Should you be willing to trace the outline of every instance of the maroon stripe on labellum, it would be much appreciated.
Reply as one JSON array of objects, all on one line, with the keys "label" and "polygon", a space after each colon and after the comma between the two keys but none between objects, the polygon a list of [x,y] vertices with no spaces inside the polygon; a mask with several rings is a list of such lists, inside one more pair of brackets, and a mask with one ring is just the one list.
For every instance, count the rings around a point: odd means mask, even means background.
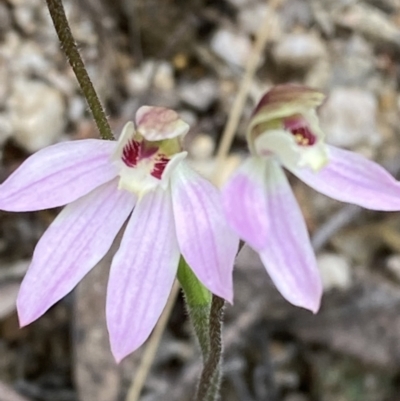
[{"label": "maroon stripe on labellum", "polygon": [[167,157],[163,156],[161,156],[155,163],[154,167],[151,173],[152,176],[158,179],[161,179],[162,175],[169,160]]},{"label": "maroon stripe on labellum", "polygon": [[124,146],[122,154],[122,161],[129,167],[133,167],[137,165],[139,157],[140,148],[140,144],[139,142],[132,139]]},{"label": "maroon stripe on labellum", "polygon": [[148,159],[154,166],[151,173],[152,176],[158,179],[161,179],[161,177],[169,160],[166,156],[161,155],[157,155],[158,148],[154,147],[146,146],[146,142],[135,141],[137,140],[131,139],[124,147],[122,153],[122,160],[125,164],[127,166],[132,168],[137,166],[140,161],[144,159]]}]

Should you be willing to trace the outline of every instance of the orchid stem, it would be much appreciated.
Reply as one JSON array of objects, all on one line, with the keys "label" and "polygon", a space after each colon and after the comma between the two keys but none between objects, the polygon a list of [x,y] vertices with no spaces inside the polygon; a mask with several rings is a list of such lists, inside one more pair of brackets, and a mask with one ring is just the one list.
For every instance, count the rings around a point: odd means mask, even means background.
[{"label": "orchid stem", "polygon": [[214,401],[218,400],[220,387],[221,375],[222,345],[222,337],[223,317],[225,302],[223,299],[213,294],[211,306],[209,324],[209,355],[207,360],[204,365],[199,384],[196,397],[196,401]]},{"label": "orchid stem", "polygon": [[178,269],[178,279],[182,287],[184,293],[187,309],[201,350],[204,364],[208,360],[210,351],[209,328],[209,322],[211,303],[212,300],[211,293],[202,285],[186,262],[183,257],[181,257]]},{"label": "orchid stem", "polygon": [[68,22],[62,2],[62,0],[46,0],[47,5],[61,45],[74,72],[94,118],[102,139],[109,140],[115,140],[111,129],[102,106],[88,74],[79,52]]}]

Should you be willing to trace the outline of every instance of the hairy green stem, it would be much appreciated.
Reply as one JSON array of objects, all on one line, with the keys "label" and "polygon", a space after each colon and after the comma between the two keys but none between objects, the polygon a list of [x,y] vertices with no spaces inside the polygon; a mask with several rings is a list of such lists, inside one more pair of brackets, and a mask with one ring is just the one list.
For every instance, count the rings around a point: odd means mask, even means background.
[{"label": "hairy green stem", "polygon": [[90,79],[79,52],[71,31],[62,2],[62,0],[46,0],[47,5],[61,45],[74,72],[92,113],[94,119],[100,133],[101,138],[107,140],[113,140],[114,138],[112,131],[96,92]]},{"label": "hairy green stem", "polygon": [[222,346],[222,337],[223,317],[225,302],[223,299],[215,295],[213,295],[211,306],[209,324],[209,345],[210,349],[208,358],[204,365],[199,384],[196,397],[196,401],[216,401],[219,397],[221,374]]},{"label": "hairy green stem", "polygon": [[210,313],[210,309],[209,305],[191,307],[187,304],[189,314],[191,318],[192,325],[198,341],[201,351],[204,363],[206,362],[209,356],[209,329],[208,320]]},{"label": "hairy green stem", "polygon": [[199,343],[203,358],[204,363],[206,362],[209,356],[209,321],[211,302],[211,293],[202,285],[186,262],[183,257],[181,257],[178,269],[178,279],[182,287],[185,297],[186,305],[195,334]]}]

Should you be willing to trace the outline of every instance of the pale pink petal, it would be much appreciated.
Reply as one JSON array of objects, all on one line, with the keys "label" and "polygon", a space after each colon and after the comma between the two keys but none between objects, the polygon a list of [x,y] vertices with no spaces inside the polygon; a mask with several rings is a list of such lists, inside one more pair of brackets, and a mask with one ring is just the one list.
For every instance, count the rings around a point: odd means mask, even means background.
[{"label": "pale pink petal", "polygon": [[257,157],[249,157],[243,164],[234,174],[234,175],[222,189],[222,199],[224,210],[229,224],[238,234],[247,243],[256,250],[260,250],[267,244],[269,232],[268,209],[268,204],[266,200],[267,188],[266,174],[267,172],[267,163],[266,159]]},{"label": "pale pink petal", "polygon": [[341,201],[355,204],[368,209],[387,211],[396,211],[400,210],[400,182],[395,180],[385,169],[376,163],[365,158],[357,153],[329,146],[329,164],[318,172],[314,172],[306,168],[291,169],[292,173],[316,190],[328,196]]},{"label": "pale pink petal", "polygon": [[171,176],[171,186],[177,237],[181,253],[200,281],[213,293],[231,302],[233,299],[232,274],[235,256],[238,250],[238,239],[228,226],[223,213],[220,194],[216,187],[182,162]]},{"label": "pale pink petal", "polygon": [[108,161],[117,142],[91,139],[60,143],[50,146],[37,152],[31,156],[0,186],[0,209],[8,211],[25,211],[40,210],[64,205],[71,202],[88,193],[100,185],[113,179],[117,174],[116,168]]},{"label": "pale pink petal", "polygon": [[268,244],[259,252],[262,260],[271,278],[282,295],[290,302],[296,306],[300,306],[315,312],[319,309],[322,292],[322,286],[314,254],[310,242],[303,216],[282,169],[274,160],[269,160],[266,178],[268,189],[267,199],[268,203],[269,237]]},{"label": "pale pink petal", "polygon": [[139,347],[147,339],[156,323],[165,305],[176,275],[178,263],[180,256],[175,233],[170,193],[159,188],[143,196],[138,202],[125,231],[120,248],[113,259],[107,291],[107,321],[113,355],[118,362]]},{"label": "pale pink petal", "polygon": [[65,207],[50,226],[38,243],[35,249],[31,265],[22,283],[17,302],[18,313],[21,326],[24,326],[35,320],[43,314],[55,303],[72,290],[76,285],[100,260],[108,250],[122,225],[134,207],[135,199],[131,193],[117,190],[118,181],[114,180],[97,188],[90,193]]}]

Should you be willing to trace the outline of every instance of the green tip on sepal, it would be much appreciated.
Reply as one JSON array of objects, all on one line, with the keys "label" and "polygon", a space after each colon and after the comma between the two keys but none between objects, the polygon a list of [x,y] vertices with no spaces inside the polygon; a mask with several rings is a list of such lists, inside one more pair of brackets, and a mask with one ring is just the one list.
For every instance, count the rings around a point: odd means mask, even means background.
[{"label": "green tip on sepal", "polygon": [[181,257],[179,263],[177,276],[180,283],[185,294],[186,300],[189,307],[207,306],[211,305],[212,295],[208,289],[200,282],[182,256]]}]

